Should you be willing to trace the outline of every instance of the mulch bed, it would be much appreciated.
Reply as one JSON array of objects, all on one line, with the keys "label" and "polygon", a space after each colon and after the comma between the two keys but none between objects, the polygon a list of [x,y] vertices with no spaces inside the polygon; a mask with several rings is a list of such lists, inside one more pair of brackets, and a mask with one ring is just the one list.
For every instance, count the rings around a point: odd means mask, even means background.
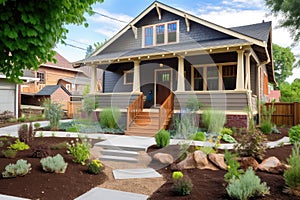
[{"label": "mulch bed", "polygon": [[[87,166],[83,166],[72,162],[72,157],[66,153],[66,149],[51,149],[52,155],[61,154],[64,158],[68,165],[66,172],[63,174],[47,173],[43,171],[40,162],[40,158],[32,158],[32,150],[18,151],[16,158],[10,159],[4,157],[1,152],[6,146],[0,148],[0,171],[3,172],[6,166],[10,163],[15,163],[19,159],[24,159],[31,163],[32,170],[26,175],[22,177],[10,178],[6,179],[1,176],[0,181],[0,194],[4,194],[21,197],[32,199],[41,199],[49,200],[53,199],[57,200],[60,199],[64,200],[69,199],[73,199],[88,191],[88,190],[101,184],[106,180],[106,176],[102,173],[95,175],[87,173]],[[73,138],[44,137],[46,138],[35,138],[34,141],[29,144],[31,149],[38,145],[45,144],[51,147],[64,142],[70,142]],[[13,143],[15,138],[6,137]],[[96,143],[95,139],[92,143]]]}]

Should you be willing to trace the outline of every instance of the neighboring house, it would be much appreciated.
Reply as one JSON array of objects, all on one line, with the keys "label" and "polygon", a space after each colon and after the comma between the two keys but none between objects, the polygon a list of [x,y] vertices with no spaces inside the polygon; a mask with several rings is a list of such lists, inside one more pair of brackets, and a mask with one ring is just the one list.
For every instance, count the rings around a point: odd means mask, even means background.
[{"label": "neighboring house", "polygon": [[[186,102],[190,95],[195,95],[202,104],[201,110],[197,111],[200,115],[207,107],[224,110],[227,116],[227,126],[246,127],[248,123],[246,108],[250,108],[254,115],[258,115],[257,104],[268,96],[268,83],[276,84],[274,74],[272,55],[272,29],[271,22],[267,22],[231,28],[225,28],[156,1],[145,10],[95,52],[89,58],[73,63],[74,67],[89,66],[94,72],[98,69],[104,69],[102,93],[96,92],[96,72],[91,76],[91,88],[100,109],[105,107],[114,106],[119,107],[125,114],[127,130],[126,134],[147,133],[145,126],[141,129],[137,128],[138,121],[143,118],[138,116],[143,114],[141,105],[146,105],[155,109],[159,114],[151,119],[152,127],[148,127],[148,132],[154,133],[161,128],[167,127],[172,114],[180,113],[186,106]],[[157,127],[154,123],[156,117],[158,116]],[[146,100],[144,104],[139,103],[142,99]],[[126,109],[129,105],[128,114]],[[147,98],[142,98],[142,94]]]},{"label": "neighboring house", "polygon": [[281,92],[280,90],[271,90],[269,95],[268,96],[268,102],[280,102]]},{"label": "neighboring house", "polygon": [[63,105],[62,108],[64,110],[68,110],[68,105],[67,105],[70,100],[71,93],[63,86],[61,85],[47,85],[34,96],[39,100],[37,101],[41,103],[39,104],[40,106],[45,99],[50,99],[52,103],[53,102],[56,102]]}]

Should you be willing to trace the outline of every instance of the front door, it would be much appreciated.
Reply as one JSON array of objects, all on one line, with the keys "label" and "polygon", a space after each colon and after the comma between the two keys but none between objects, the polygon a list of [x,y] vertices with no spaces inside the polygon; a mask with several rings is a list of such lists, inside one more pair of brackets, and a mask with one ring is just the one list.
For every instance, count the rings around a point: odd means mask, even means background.
[{"label": "front door", "polygon": [[157,104],[161,105],[169,95],[172,87],[172,70],[170,69],[158,69],[156,70],[155,71],[155,104]]}]

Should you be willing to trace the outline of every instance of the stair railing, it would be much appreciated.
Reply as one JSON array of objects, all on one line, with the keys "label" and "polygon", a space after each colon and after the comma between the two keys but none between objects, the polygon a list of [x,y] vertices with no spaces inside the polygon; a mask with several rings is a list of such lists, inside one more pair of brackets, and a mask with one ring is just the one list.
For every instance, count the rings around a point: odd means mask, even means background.
[{"label": "stair railing", "polygon": [[173,112],[173,100],[174,96],[173,98],[173,93],[170,93],[170,94],[160,107],[159,110],[159,130],[163,128],[164,128],[165,124],[169,117]]},{"label": "stair railing", "polygon": [[127,131],[129,127],[134,120],[137,115],[141,112],[142,112],[144,104],[143,98],[143,94],[141,94],[138,98],[133,101],[127,108]]}]

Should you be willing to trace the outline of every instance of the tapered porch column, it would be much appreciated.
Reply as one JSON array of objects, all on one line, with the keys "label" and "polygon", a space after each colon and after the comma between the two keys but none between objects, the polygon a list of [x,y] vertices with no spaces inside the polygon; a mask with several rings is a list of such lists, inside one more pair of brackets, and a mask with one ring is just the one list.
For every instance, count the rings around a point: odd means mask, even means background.
[{"label": "tapered porch column", "polygon": [[133,83],[133,87],[132,92],[140,92],[140,61],[134,61],[134,72]]},{"label": "tapered porch column", "polygon": [[244,50],[238,50],[237,52],[238,56],[237,61],[237,69],[236,86],[236,90],[243,90],[245,88],[244,85]]},{"label": "tapered porch column", "polygon": [[245,54],[246,64],[246,78],[245,85],[246,83],[245,88],[246,89],[251,90],[251,81],[250,76],[251,78],[250,69],[250,58],[251,54],[250,52],[246,52]]},{"label": "tapered porch column", "polygon": [[177,87],[177,91],[185,91],[185,87],[184,72],[184,57],[178,57],[178,76]]},{"label": "tapered porch column", "polygon": [[97,86],[97,67],[98,66],[94,65],[90,67],[92,68],[91,72],[91,76],[90,89],[90,94],[94,94],[96,92]]}]

